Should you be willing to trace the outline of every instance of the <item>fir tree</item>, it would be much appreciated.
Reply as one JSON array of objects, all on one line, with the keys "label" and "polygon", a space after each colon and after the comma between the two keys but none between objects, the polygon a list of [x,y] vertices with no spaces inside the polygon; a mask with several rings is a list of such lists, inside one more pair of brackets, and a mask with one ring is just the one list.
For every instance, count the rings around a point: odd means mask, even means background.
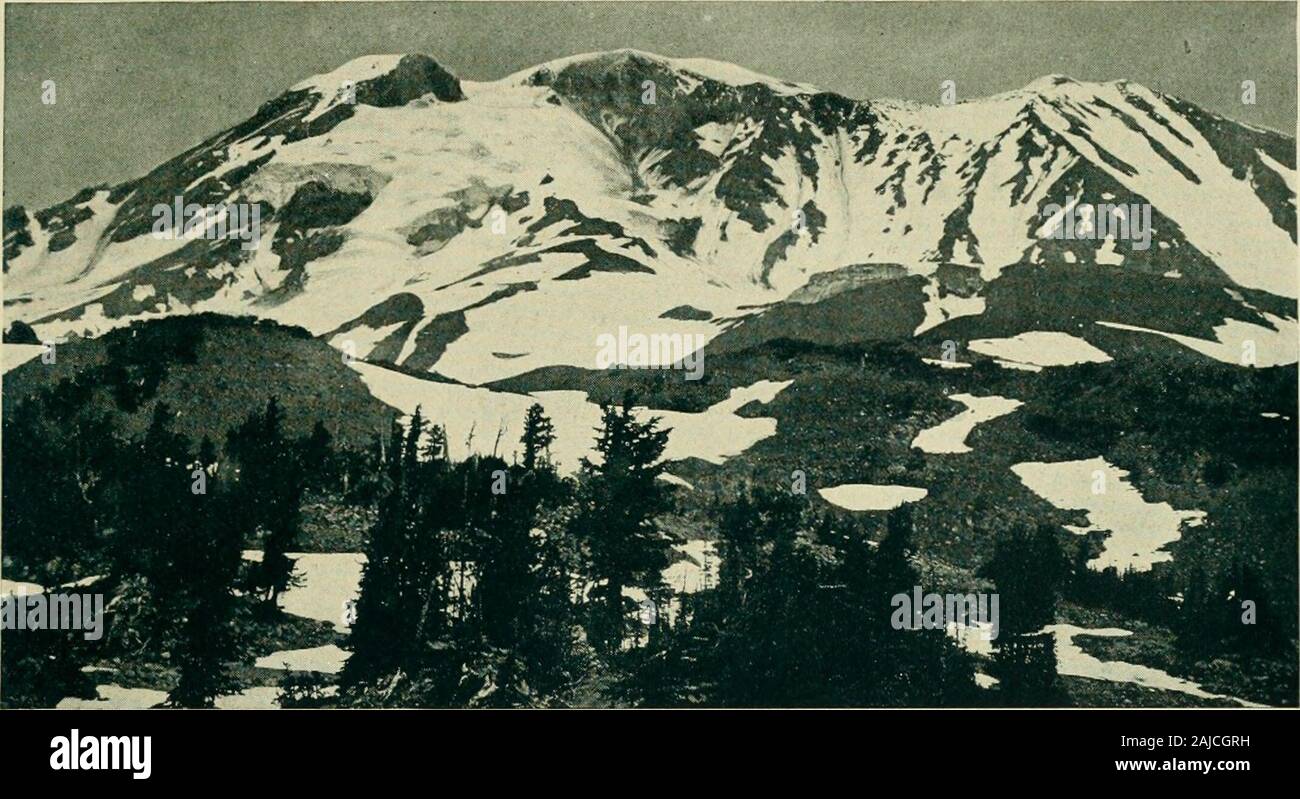
[{"label": "fir tree", "polygon": [[1054,622],[1060,586],[1067,572],[1054,527],[1040,524],[1032,536],[1021,530],[1014,530],[996,543],[993,557],[981,570],[981,574],[993,580],[1000,600],[1000,631],[995,643],[994,675],[1000,682],[1000,690],[1008,703],[1021,706],[1037,706],[1055,704],[1061,701],[1057,678],[1053,635],[1039,631]]},{"label": "fir tree", "polygon": [[545,416],[543,407],[536,403],[528,408],[525,420],[525,427],[521,442],[524,447],[523,468],[529,472],[535,471],[542,459],[548,456],[550,446],[555,439],[553,423]]},{"label": "fir tree", "polygon": [[246,643],[240,631],[244,627],[243,609],[234,593],[241,565],[244,530],[238,526],[239,515],[230,512],[231,497],[215,473],[216,453],[211,441],[205,438],[195,465],[201,470],[213,473],[199,494],[189,485],[193,523],[178,530],[169,540],[172,551],[169,556],[179,580],[165,600],[177,622],[172,660],[179,672],[178,682],[166,701],[174,707],[211,707],[218,696],[239,690],[239,685],[226,664],[250,661]]},{"label": "fir tree", "polygon": [[[818,619],[824,619],[823,565],[802,525],[804,508],[798,497],[761,491],[720,511],[723,569],[717,607],[699,622],[699,635],[717,637],[702,665],[706,673],[690,681],[702,685],[709,696],[708,703],[726,706],[800,706],[824,704],[820,692],[825,685],[820,643],[816,637]],[[728,565],[728,558],[735,558],[734,568]]]},{"label": "fir tree", "polygon": [[305,482],[315,491],[325,491],[335,488],[339,475],[337,458],[333,445],[333,438],[323,423],[318,420],[314,425],[308,437],[301,442],[300,451],[300,459],[305,472]]},{"label": "fir tree", "polygon": [[304,484],[303,469],[295,447],[290,445],[283,431],[283,413],[276,398],[271,397],[263,414],[252,414],[243,425],[229,434],[227,448],[239,463],[240,510],[247,515],[247,523],[261,531],[262,558],[250,575],[250,588],[262,595],[264,612],[275,612],[279,595],[295,584],[293,560],[287,556],[296,542],[300,525],[300,507]]},{"label": "fir tree", "polygon": [[490,696],[480,695],[479,702],[505,707],[544,703],[569,679],[572,618],[569,596],[571,567],[562,539],[566,532],[556,513],[570,492],[549,461],[540,455],[552,438],[550,420],[534,404],[526,420],[524,466],[508,467],[494,459],[485,459],[475,480],[483,486],[505,474],[505,494],[490,492],[475,501],[490,512],[479,517],[475,558],[478,576],[475,593],[477,615],[483,636],[480,655],[491,689]]},{"label": "fir tree", "polygon": [[654,601],[663,600],[665,592],[660,573],[667,564],[668,540],[655,524],[655,516],[668,507],[668,494],[657,478],[665,468],[660,462],[670,431],[658,429],[658,418],[639,423],[633,413],[630,393],[619,407],[602,405],[602,422],[595,445],[601,457],[599,464],[584,458],[581,465],[577,516],[572,529],[585,543],[590,577],[596,585],[593,591],[603,606],[592,619],[591,638],[607,653],[617,652],[624,635],[625,619],[623,588],[637,586]]},{"label": "fir tree", "polygon": [[391,684],[380,704],[408,702],[415,705],[438,706],[448,704],[460,679],[463,660],[454,637],[451,610],[454,593],[452,558],[447,531],[450,519],[454,519],[455,481],[445,460],[445,438],[437,427],[428,435],[429,443],[422,445],[427,429],[419,408],[404,431],[394,422],[386,451],[387,472],[377,520],[369,535],[356,613],[349,640],[352,651],[342,674],[342,683],[358,702],[374,704],[374,683],[385,679]]},{"label": "fir tree", "polygon": [[414,508],[402,455],[405,438],[401,426],[393,420],[387,445],[384,449],[384,472],[376,522],[369,532],[365,547],[366,561],[363,569],[349,637],[349,647],[352,653],[345,664],[342,676],[344,685],[358,685],[395,669],[402,660],[401,646],[407,633],[399,613],[401,562],[405,555],[403,531]]}]

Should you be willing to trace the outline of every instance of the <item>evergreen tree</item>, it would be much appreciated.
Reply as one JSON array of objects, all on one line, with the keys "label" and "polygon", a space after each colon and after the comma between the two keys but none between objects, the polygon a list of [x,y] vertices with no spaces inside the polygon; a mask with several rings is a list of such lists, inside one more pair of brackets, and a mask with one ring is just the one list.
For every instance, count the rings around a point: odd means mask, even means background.
[{"label": "evergreen tree", "polygon": [[1228,599],[1229,589],[1224,587],[1225,579],[1218,573],[1209,573],[1198,563],[1193,562],[1183,582],[1183,601],[1180,606],[1176,628],[1179,647],[1193,658],[1204,658],[1212,656],[1223,648],[1224,640],[1231,629],[1232,608]]},{"label": "evergreen tree", "polygon": [[685,594],[671,600],[677,610],[677,616],[670,624],[667,612],[657,612],[653,620],[648,620],[648,636],[644,645],[633,647],[621,657],[621,669],[609,694],[617,704],[636,707],[667,708],[693,705],[705,696],[699,681],[701,675],[699,664],[707,641],[695,628],[695,595]]},{"label": "evergreen tree", "polygon": [[527,411],[524,431],[521,441],[524,447],[523,468],[529,472],[536,471],[540,461],[549,454],[549,448],[555,439],[553,423],[545,414],[543,407],[535,402]]},{"label": "evergreen tree", "polygon": [[585,544],[589,576],[596,585],[593,591],[603,607],[594,614],[589,631],[593,641],[606,653],[617,652],[625,634],[624,587],[639,587],[657,604],[667,598],[660,573],[667,565],[668,538],[657,526],[654,517],[668,507],[668,493],[658,478],[665,466],[659,462],[667,443],[669,431],[658,429],[658,418],[639,423],[633,413],[631,395],[627,394],[621,406],[602,405],[602,423],[595,446],[602,459],[597,464],[584,457],[580,471],[577,515],[572,528]]},{"label": "evergreen tree", "polygon": [[92,698],[97,696],[94,684],[82,669],[91,662],[92,652],[82,630],[6,630],[0,636],[0,679],[4,685],[0,696],[0,708],[51,708],[68,696]]},{"label": "evergreen tree", "polygon": [[994,674],[1000,681],[1000,690],[1008,703],[1021,706],[1055,705],[1061,701],[1056,671],[1056,660],[1053,635],[1040,630],[1054,622],[1060,587],[1067,570],[1054,527],[1040,524],[1032,536],[1021,530],[1014,530],[996,543],[993,557],[981,570],[981,574],[993,580],[1000,599],[1000,631],[995,643]]},{"label": "evergreen tree", "polygon": [[[384,472],[376,522],[369,532],[365,546],[366,561],[363,567],[353,621],[349,636],[349,646],[352,652],[345,664],[342,675],[343,685],[358,685],[395,669],[403,658],[400,649],[407,633],[399,614],[401,561],[404,556],[404,530],[415,508],[408,479],[416,476],[407,474],[402,456],[406,440],[401,426],[394,420],[391,426],[388,445],[384,448]],[[416,424],[420,423],[417,409]]]},{"label": "evergreen tree", "polygon": [[854,529],[841,537],[838,576],[843,606],[850,614],[837,632],[826,635],[833,640],[836,634],[846,645],[832,651],[832,672],[842,688],[834,699],[841,705],[925,706],[974,704],[976,693],[973,661],[944,630],[912,626],[899,630],[895,625],[895,595],[912,595],[917,585],[928,591],[915,564],[915,527],[913,510],[905,505],[890,511],[886,521],[886,534],[874,552],[866,544],[866,536]]},{"label": "evergreen tree", "polygon": [[[104,539],[105,527],[113,528],[113,508],[121,494],[117,487],[127,475],[126,449],[104,416],[79,418],[56,414],[50,403],[26,399],[5,415],[3,426],[3,489],[5,574],[45,585],[57,584],[106,571]],[[21,564],[27,571],[17,575],[14,564]]]},{"label": "evergreen tree", "polygon": [[[349,640],[351,652],[340,681],[358,703],[433,706],[449,705],[461,676],[463,660],[453,625],[452,605],[457,595],[448,530],[456,512],[454,482],[445,457],[445,438],[438,427],[428,433],[419,408],[404,431],[394,422],[386,451],[387,470],[377,520],[369,535],[356,613]],[[380,699],[374,699],[375,684],[382,679],[389,682]]]},{"label": "evergreen tree", "polygon": [[473,457],[452,468],[458,492],[452,538],[459,575],[472,574],[470,594],[455,585],[458,611],[453,621],[455,639],[467,663],[461,692],[463,701],[474,706],[512,707],[549,704],[559,689],[571,679],[572,617],[570,600],[572,564],[565,546],[563,516],[556,514],[571,492],[543,453],[553,438],[551,421],[534,404],[525,420],[524,465],[507,466],[500,458]]},{"label": "evergreen tree", "polygon": [[499,665],[496,686],[512,697],[493,700],[501,704],[528,704],[544,699],[568,679],[572,623],[569,574],[572,567],[560,539],[567,531],[553,516],[565,496],[564,487],[550,467],[535,459],[536,469],[517,467],[508,469],[509,487],[505,495],[491,497],[496,510],[481,531],[477,562],[476,605],[486,648],[511,654]]},{"label": "evergreen tree", "polygon": [[239,691],[239,685],[226,664],[250,661],[247,644],[240,632],[245,622],[243,608],[234,592],[241,565],[245,531],[238,526],[239,515],[230,512],[231,497],[216,472],[216,451],[211,441],[205,438],[194,466],[210,475],[202,492],[195,494],[192,483],[189,487],[193,521],[168,540],[173,550],[169,556],[179,580],[165,601],[178,621],[172,660],[179,672],[178,683],[166,700],[171,707],[210,708],[219,695]]},{"label": "evergreen tree", "polygon": [[189,464],[191,460],[190,442],[172,429],[173,411],[161,401],[154,408],[150,424],[141,443],[135,449],[133,460],[123,491],[126,501],[121,504],[113,538],[116,568],[119,575],[141,574],[155,590],[166,596],[181,587],[185,578],[176,573],[175,561],[180,549],[173,540],[194,522]]},{"label": "evergreen tree", "polygon": [[691,680],[708,694],[708,703],[729,706],[805,706],[825,704],[821,692],[825,685],[822,652],[825,643],[817,640],[817,626],[827,602],[823,568],[825,564],[802,528],[803,506],[798,497],[761,491],[720,511],[720,527],[722,567],[716,608],[698,621],[698,635],[717,638],[700,665],[706,674]]},{"label": "evergreen tree", "polygon": [[[3,474],[4,576],[53,586],[90,574],[103,573],[103,547],[99,537],[99,519],[114,492],[112,485],[125,474],[119,444],[107,425],[80,420],[72,430],[62,426],[46,402],[23,399],[11,410],[7,405],[3,427]],[[95,697],[94,685],[81,669],[91,661],[91,645],[80,630],[11,630],[0,634],[0,708],[51,707],[67,696]]]},{"label": "evergreen tree", "polygon": [[307,486],[317,491],[327,491],[335,488],[339,477],[337,458],[333,445],[333,438],[323,423],[318,420],[307,438],[302,441],[300,448],[300,461],[304,469],[304,479]]},{"label": "evergreen tree", "polygon": [[911,509],[905,505],[890,511],[886,521],[886,533],[880,544],[873,562],[872,577],[882,599],[887,603],[898,593],[910,593],[920,581],[919,573],[911,560],[915,554],[913,514]]},{"label": "evergreen tree", "polygon": [[227,449],[239,463],[239,508],[246,516],[248,525],[261,531],[262,559],[251,571],[249,587],[263,598],[264,613],[276,611],[279,595],[295,584],[293,560],[287,556],[296,542],[300,525],[300,506],[305,480],[297,449],[289,444],[283,431],[283,413],[276,398],[271,397],[263,414],[251,414],[244,424],[229,434]]}]

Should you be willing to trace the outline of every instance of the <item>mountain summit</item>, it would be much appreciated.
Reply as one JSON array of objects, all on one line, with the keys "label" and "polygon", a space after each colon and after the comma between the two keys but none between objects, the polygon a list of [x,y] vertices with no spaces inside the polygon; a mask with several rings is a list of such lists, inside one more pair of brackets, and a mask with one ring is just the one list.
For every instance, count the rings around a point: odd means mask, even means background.
[{"label": "mountain summit", "polygon": [[[1273,320],[1293,320],[1297,293],[1294,140],[1229,120],[1132,82],[1087,83],[1052,75],[995,97],[936,106],[855,99],[760,75],[730,64],[623,50],[561,58],[492,82],[462,82],[427,55],[369,55],[304,81],[263,105],[254,116],[132,181],[84,191],[41,211],[5,210],[6,311],[44,336],[94,335],[136,319],[204,311],[262,316],[303,327],[365,358],[479,384],[554,364],[591,366],[594,336],[626,326],[716,337],[827,273],[842,273],[819,288],[888,275],[907,280],[922,332],[992,308],[1000,280],[1067,267],[1119,282],[1141,276],[1142,291],[1215,292],[1214,311],[1187,309],[1196,326],[1155,332],[1209,338],[1227,318],[1281,333]],[[218,217],[206,216],[195,237],[159,228],[156,206],[258,206],[262,245],[249,252],[234,239],[201,237]],[[1047,232],[1054,210],[1105,205],[1147,209],[1149,238],[1055,238]],[[1089,320],[1122,323],[1138,322],[1110,305]],[[1046,316],[1025,324],[1064,325]],[[959,292],[948,275],[963,274]]]}]

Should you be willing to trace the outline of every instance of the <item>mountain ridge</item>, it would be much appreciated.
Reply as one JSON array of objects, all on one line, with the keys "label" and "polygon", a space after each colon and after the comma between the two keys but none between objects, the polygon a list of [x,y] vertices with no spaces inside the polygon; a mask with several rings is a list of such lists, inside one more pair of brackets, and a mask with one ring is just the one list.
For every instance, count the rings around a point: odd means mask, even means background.
[{"label": "mountain ridge", "polygon": [[[895,264],[927,280],[923,330],[948,321],[953,302],[933,273],[944,263],[976,268],[986,284],[1014,264],[1085,264],[1296,296],[1293,139],[1240,124],[1130,81],[1091,83],[1047,75],[1017,90],[949,106],[852,99],[708,59],[674,59],[629,49],[556,58],[491,82],[462,81],[425,55],[364,56],[295,84],[252,116],[133,181],[86,190],[29,218],[21,207],[5,211],[6,310],[44,335],[95,335],[132,319],[201,311],[254,313],[359,345],[360,358],[378,347],[395,366],[408,362],[468,382],[491,381],[551,364],[590,365],[593,333],[626,324],[706,337],[801,288],[814,276],[857,264]],[[195,204],[258,203],[271,246],[243,255],[225,242],[151,237],[150,206],[178,197]],[[1154,235],[1149,249],[1118,239],[1057,239],[1041,235],[1047,208],[1102,203],[1150,205]],[[400,293],[402,318],[377,329],[363,324]],[[520,319],[541,320],[537,332],[555,346],[543,353],[516,328]],[[662,315],[685,304],[712,318],[675,319]],[[587,309],[565,320],[543,319],[556,307]]]}]

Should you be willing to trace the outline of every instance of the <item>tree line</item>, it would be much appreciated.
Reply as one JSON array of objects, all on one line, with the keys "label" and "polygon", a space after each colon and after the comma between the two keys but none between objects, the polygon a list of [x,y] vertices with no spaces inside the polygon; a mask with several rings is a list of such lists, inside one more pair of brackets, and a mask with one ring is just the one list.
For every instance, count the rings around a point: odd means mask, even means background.
[{"label": "tree line", "polygon": [[[635,413],[631,396],[603,408],[592,455],[572,477],[561,475],[549,455],[555,429],[539,404],[527,410],[518,458],[474,455],[458,462],[449,457],[445,432],[418,411],[363,453],[338,450],[321,423],[303,438],[290,438],[276,398],[228,432],[221,447],[206,437],[196,445],[174,429],[174,412],[158,402],[142,436],[125,436],[104,418],[84,413],[66,428],[47,406],[5,420],[5,563],[50,586],[91,573],[112,596],[107,655],[156,661],[166,652],[170,706],[205,707],[239,688],[237,673],[251,664],[258,632],[285,620],[278,601],[293,586],[304,491],[333,491],[376,506],[345,663],[334,692],[303,674],[285,678],[285,706],[783,706],[1036,705],[1064,703],[1050,635],[1039,632],[1055,620],[1058,598],[1095,602],[1107,579],[1136,586],[1139,580],[1089,572],[1082,556],[1069,563],[1055,527],[1008,533],[979,571],[1001,595],[1001,633],[984,665],[941,630],[897,630],[891,623],[891,598],[922,583],[908,508],[892,511],[878,543],[856,520],[816,510],[801,494],[760,488],[714,503],[710,515],[719,568],[709,589],[676,595],[661,576],[678,554],[660,519],[673,505],[662,459],[669,431]],[[106,656],[75,636],[9,636],[3,651],[6,704],[52,705],[88,682],[80,667]],[[1195,645],[1216,601],[1208,587],[1185,594],[1180,640]],[[993,692],[975,687],[980,668],[999,682]],[[245,559],[244,549],[260,549],[260,560]]]}]

